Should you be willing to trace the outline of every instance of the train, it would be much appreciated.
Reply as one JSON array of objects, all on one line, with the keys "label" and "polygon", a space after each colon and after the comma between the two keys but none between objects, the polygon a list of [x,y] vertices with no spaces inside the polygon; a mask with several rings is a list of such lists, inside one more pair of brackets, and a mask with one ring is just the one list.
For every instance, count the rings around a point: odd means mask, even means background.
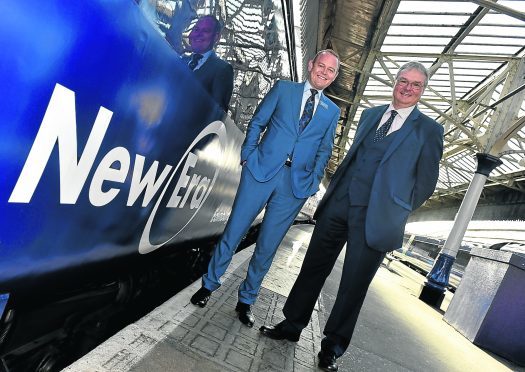
[{"label": "train", "polygon": [[[438,255],[445,244],[445,240],[440,238],[410,233],[406,233],[403,242],[403,246],[389,254],[389,258],[397,260],[425,276],[430,272]],[[464,242],[459,248],[451,269],[447,289],[454,293],[460,282],[471,257],[470,252],[472,248],[477,247],[510,252],[517,255],[525,256],[525,243],[515,240],[523,236],[522,232],[519,236],[515,235],[512,239],[495,242],[488,242],[480,238]],[[497,230],[486,228],[484,232],[489,232],[490,234],[497,235]],[[487,224],[491,224],[490,220]]]},{"label": "train", "polygon": [[0,64],[0,168],[2,172],[0,187],[0,371],[52,371],[60,369],[97,344],[133,303],[148,303],[150,292],[173,291],[200,276],[198,266],[205,264],[214,240],[222,233],[231,210],[240,176],[240,147],[245,135],[195,79],[178,54],[150,23],[134,0],[93,0],[87,1],[33,0],[23,1],[5,0],[0,3],[0,44],[3,54]]},{"label": "train", "polygon": [[[443,247],[444,241],[439,239],[411,234],[405,234],[404,239],[403,246],[398,249],[391,252],[390,256],[394,259],[398,260],[414,270],[426,276],[431,270],[438,255]],[[460,282],[466,267],[470,258],[470,251],[472,247],[469,245],[461,245],[453,264],[450,272],[448,288],[451,291],[455,291]]]}]

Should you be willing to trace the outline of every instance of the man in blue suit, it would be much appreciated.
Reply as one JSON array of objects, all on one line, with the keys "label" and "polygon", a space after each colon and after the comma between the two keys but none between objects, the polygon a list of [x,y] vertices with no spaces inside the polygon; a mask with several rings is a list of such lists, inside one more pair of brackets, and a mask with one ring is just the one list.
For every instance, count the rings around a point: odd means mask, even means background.
[{"label": "man in blue suit", "polygon": [[218,243],[202,281],[202,288],[191,297],[191,303],[204,307],[213,292],[221,285],[220,278],[226,270],[239,243],[258,214],[265,208],[265,212],[246,278],[239,287],[237,310],[241,322],[251,327],[255,323],[250,307],[255,301],[263,279],[269,269],[278,246],[308,197],[316,193],[324,173],[324,169],[331,155],[336,125],[340,115],[340,109],[324,95],[323,91],[336,78],[339,66],[339,57],[331,50],[322,50],[308,64],[308,81],[301,83],[280,80],[273,86],[257,108],[248,127],[245,140],[241,149],[241,160],[242,170],[240,183],[234,202],[231,214],[221,239]]},{"label": "man in blue suit", "polygon": [[191,55],[182,57],[182,59],[194,73],[197,78],[203,87],[226,113],[233,90],[233,80],[234,76],[232,66],[227,62],[219,58],[215,53],[213,49],[220,38],[221,30],[221,24],[213,15],[207,15],[198,19],[188,36],[189,42],[191,49]]},{"label": "man in blue suit", "polygon": [[428,82],[428,73],[425,67],[417,62],[409,62],[401,67],[396,77],[391,104],[364,110],[359,121],[353,143],[346,157],[335,173],[328,188],[315,213],[317,221],[300,273],[290,293],[283,310],[286,319],[275,326],[262,326],[261,332],[271,338],[297,341],[303,328],[307,326],[316,302],[326,278],[331,271],[343,246],[347,245],[341,280],[336,300],[325,327],[319,358],[319,366],[326,371],[338,371],[336,358],[342,355],[348,347],[368,287],[387,252],[399,248],[402,244],[405,225],[410,212],[418,208],[433,193],[438,179],[439,165],[443,150],[443,127],[433,120],[420,112],[416,106]]}]

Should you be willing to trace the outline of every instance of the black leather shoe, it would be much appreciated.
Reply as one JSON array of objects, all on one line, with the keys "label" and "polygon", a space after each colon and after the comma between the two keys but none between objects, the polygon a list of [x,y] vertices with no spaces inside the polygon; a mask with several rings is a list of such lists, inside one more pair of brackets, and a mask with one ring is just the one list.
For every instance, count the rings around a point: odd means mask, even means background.
[{"label": "black leather shoe", "polygon": [[201,307],[205,307],[207,303],[210,298],[212,292],[206,288],[202,287],[191,297],[190,302],[193,304]]},{"label": "black leather shoe", "polygon": [[240,302],[238,302],[235,309],[238,313],[238,317],[241,322],[247,326],[251,328],[253,325],[255,320],[253,315],[251,311],[251,305]]},{"label": "black leather shoe", "polygon": [[285,339],[289,341],[296,342],[300,339],[300,334],[296,333],[285,330],[282,322],[274,326],[262,326],[259,331],[264,335],[272,339],[281,340]]},{"label": "black leather shoe", "polygon": [[321,350],[318,354],[319,360],[318,364],[319,368],[320,368],[325,371],[332,372],[338,371],[338,365],[337,365],[335,353],[331,352],[333,351],[325,350],[321,349]]}]

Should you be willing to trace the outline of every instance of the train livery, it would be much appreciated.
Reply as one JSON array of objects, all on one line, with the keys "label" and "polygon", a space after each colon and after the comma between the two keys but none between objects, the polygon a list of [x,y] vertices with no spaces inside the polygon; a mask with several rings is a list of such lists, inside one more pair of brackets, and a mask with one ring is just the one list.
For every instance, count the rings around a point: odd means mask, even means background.
[{"label": "train livery", "polygon": [[[0,371],[34,370],[49,371],[61,366],[71,334],[86,334],[74,340],[83,343],[115,309],[125,307],[128,300],[148,288],[146,283],[159,262],[167,265],[180,259],[177,253],[189,244],[220,236],[230,212],[240,174],[239,149],[244,137],[242,133],[200,85],[178,55],[142,14],[133,0],[47,1],[31,0],[22,2],[7,0],[0,3],[0,44],[3,54],[0,64],[0,164],[2,172],[0,187]],[[144,273],[136,277],[130,274],[132,270]]]}]

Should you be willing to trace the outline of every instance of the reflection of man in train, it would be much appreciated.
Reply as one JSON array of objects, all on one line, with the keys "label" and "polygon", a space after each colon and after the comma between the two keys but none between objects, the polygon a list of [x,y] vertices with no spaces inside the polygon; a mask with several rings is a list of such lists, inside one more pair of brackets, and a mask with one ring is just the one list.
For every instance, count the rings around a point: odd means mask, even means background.
[{"label": "reflection of man in train", "polygon": [[265,208],[265,212],[254,251],[245,280],[240,284],[237,307],[240,321],[251,327],[254,321],[250,307],[256,300],[263,278],[269,269],[278,246],[308,197],[317,192],[326,165],[331,154],[336,126],[340,113],[339,108],[322,93],[338,75],[339,57],[330,49],[318,53],[308,64],[308,81],[301,83],[278,81],[271,89],[257,108],[249,124],[241,152],[241,178],[231,214],[222,237],[216,247],[207,272],[202,279],[202,288],[193,295],[191,302],[202,307],[206,305],[211,293],[221,285],[220,278],[226,270],[239,243],[258,214]]},{"label": "reflection of man in train", "polygon": [[425,67],[417,62],[409,62],[401,67],[396,77],[391,104],[364,110],[359,121],[353,143],[346,157],[335,173],[327,190],[314,215],[317,221],[300,273],[291,291],[283,309],[285,320],[275,326],[262,326],[261,332],[271,338],[298,341],[302,329],[308,325],[313,309],[326,278],[331,271],[343,246],[347,245],[340,284],[336,300],[325,327],[319,358],[319,366],[326,371],[338,370],[336,359],[344,353],[348,346],[369,285],[387,252],[401,247],[406,220],[410,212],[419,207],[433,192],[437,182],[439,162],[443,149],[443,127],[419,111],[416,106],[428,82],[428,73]]},{"label": "reflection of man in train", "polygon": [[213,49],[215,45],[220,39],[221,25],[219,21],[212,15],[207,15],[198,19],[193,28],[189,34],[189,42],[192,54],[181,58],[187,63],[190,69],[192,70],[203,86],[224,111],[228,112],[228,106],[233,90],[233,69],[231,65],[217,56]]}]

